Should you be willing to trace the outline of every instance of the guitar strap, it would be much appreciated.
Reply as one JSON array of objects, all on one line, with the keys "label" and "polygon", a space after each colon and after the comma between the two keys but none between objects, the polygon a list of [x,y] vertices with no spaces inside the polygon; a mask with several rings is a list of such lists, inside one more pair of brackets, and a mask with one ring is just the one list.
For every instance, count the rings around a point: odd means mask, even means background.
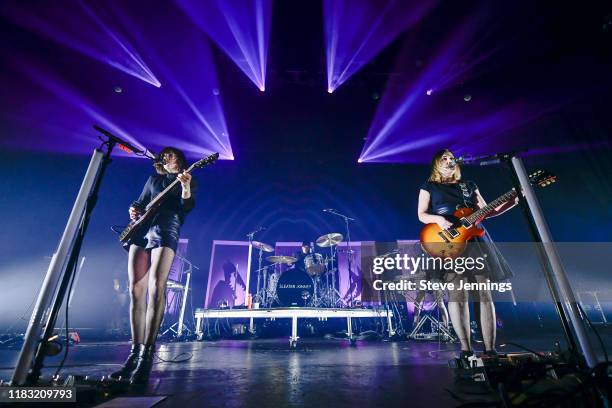
[{"label": "guitar strap", "polygon": [[471,194],[467,185],[468,184],[464,182],[460,182],[459,185],[462,191],[462,194],[464,205],[467,209],[468,208],[470,207],[467,202],[467,200],[471,198],[472,194]]}]

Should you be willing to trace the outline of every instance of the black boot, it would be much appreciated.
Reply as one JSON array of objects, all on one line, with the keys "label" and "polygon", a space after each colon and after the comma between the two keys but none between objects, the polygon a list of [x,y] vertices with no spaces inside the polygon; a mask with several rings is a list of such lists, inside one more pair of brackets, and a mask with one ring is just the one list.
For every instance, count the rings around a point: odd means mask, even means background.
[{"label": "black boot", "polygon": [[132,344],[129,355],[123,365],[119,370],[112,373],[109,377],[116,379],[123,379],[130,378],[132,372],[136,367],[137,358],[141,350],[144,349],[144,344]]},{"label": "black boot", "polygon": [[133,384],[143,384],[147,383],[152,366],[155,352],[155,345],[153,344],[151,345],[145,345],[141,348],[140,352],[137,357],[136,362],[136,367],[131,375],[130,382]]},{"label": "black boot", "polygon": [[490,350],[485,350],[483,357],[486,358],[490,359],[494,361],[499,360],[499,356],[496,350],[494,349]]},{"label": "black boot", "polygon": [[472,368],[471,364],[469,359],[474,355],[473,351],[466,351],[462,350],[459,355],[459,359],[461,360],[461,364],[463,365],[463,368]]}]

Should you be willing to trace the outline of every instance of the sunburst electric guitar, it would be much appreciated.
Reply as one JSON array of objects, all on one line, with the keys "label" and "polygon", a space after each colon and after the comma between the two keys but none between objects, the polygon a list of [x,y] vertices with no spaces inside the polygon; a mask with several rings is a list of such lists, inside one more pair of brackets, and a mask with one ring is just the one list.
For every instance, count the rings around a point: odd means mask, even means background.
[{"label": "sunburst electric guitar", "polygon": [[[128,225],[122,232],[119,237],[119,241],[124,245],[128,244],[137,232],[141,230],[144,226],[148,226],[150,222],[157,212],[159,208],[172,189],[181,182],[177,178],[153,199],[151,201],[146,207],[144,213],[137,220],[131,221]],[[213,163],[218,159],[220,153],[214,153],[194,163],[185,171],[188,173],[192,173],[194,169],[204,167]]]},{"label": "sunburst electric guitar", "polygon": [[[496,208],[505,203],[514,200],[517,196],[517,191],[512,189],[496,199],[481,209],[475,210],[471,208],[459,208],[454,212],[452,216],[444,216],[448,221],[454,223],[449,229],[442,229],[435,223],[431,223],[424,226],[420,233],[420,239],[423,249],[430,255],[435,257],[452,258],[457,257],[462,254],[466,247],[469,240],[475,237],[480,237],[485,234],[485,230],[479,226],[479,223],[493,213]],[[556,177],[550,173],[543,170],[538,170],[529,176],[530,183],[535,186],[544,187],[548,186],[556,181]]]}]

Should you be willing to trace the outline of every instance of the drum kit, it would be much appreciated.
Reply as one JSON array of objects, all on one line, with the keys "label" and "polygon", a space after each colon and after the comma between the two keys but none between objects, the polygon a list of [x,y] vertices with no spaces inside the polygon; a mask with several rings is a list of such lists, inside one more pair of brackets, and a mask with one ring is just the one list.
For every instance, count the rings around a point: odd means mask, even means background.
[{"label": "drum kit", "polygon": [[345,239],[341,233],[328,233],[318,238],[315,242],[317,247],[329,249],[329,254],[325,255],[315,252],[305,253],[303,259],[304,269],[296,267],[298,257],[283,255],[271,255],[264,258],[268,265],[263,266],[263,253],[274,253],[274,248],[266,243],[255,241],[251,241],[254,248],[259,250],[259,268],[254,272],[257,272],[257,288],[252,303],[262,307],[333,307],[342,306],[342,300],[336,284],[337,262],[336,263],[337,245]]}]

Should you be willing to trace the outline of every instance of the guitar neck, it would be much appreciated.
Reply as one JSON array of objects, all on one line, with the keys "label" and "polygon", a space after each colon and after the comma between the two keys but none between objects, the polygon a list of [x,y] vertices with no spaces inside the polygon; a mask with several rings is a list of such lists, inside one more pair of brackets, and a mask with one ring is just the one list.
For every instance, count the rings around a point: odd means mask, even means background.
[{"label": "guitar neck", "polygon": [[494,212],[496,208],[503,204],[512,200],[517,196],[517,192],[513,189],[512,189],[488,204],[484,207],[476,211],[472,214],[466,218],[468,222],[473,223],[479,222]]}]

